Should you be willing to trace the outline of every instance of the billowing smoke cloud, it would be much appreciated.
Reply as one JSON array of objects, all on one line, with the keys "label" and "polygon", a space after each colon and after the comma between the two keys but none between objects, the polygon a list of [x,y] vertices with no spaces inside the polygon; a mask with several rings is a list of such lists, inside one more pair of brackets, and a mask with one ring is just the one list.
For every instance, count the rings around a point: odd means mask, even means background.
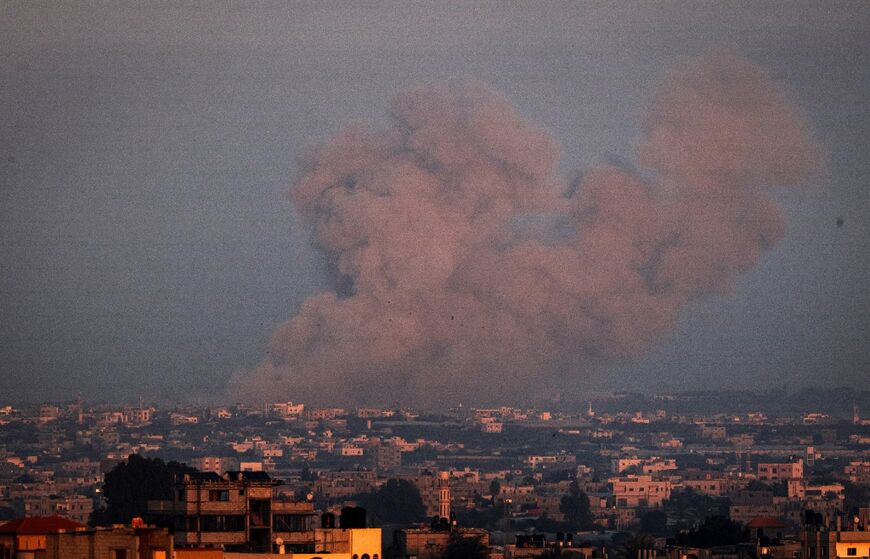
[{"label": "billowing smoke cloud", "polygon": [[598,364],[640,356],[673,330],[683,307],[698,296],[727,290],[737,275],[751,268],[783,236],[784,218],[762,187],[806,183],[819,159],[803,118],[760,69],[734,53],[716,52],[671,70],[650,106],[632,170],[603,165],[570,182],[558,174],[560,149],[553,137],[521,116],[506,97],[483,83],[465,80],[419,86],[397,96],[392,104],[393,127],[380,132],[352,126],[307,155],[291,194],[300,211],[313,221],[318,245],[333,259],[343,289],[312,296],[293,317],[273,334],[266,361],[236,376],[230,386],[233,397],[299,398],[309,401],[510,401],[534,395],[553,383],[569,384]]}]

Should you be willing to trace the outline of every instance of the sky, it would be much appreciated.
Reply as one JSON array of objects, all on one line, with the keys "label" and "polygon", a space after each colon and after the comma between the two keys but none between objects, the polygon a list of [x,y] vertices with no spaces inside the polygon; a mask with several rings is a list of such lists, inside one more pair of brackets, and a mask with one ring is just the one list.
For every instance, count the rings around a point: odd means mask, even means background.
[{"label": "sky", "polygon": [[630,168],[654,93],[676,63],[720,47],[737,51],[764,70],[806,117],[824,167],[805,188],[772,190],[787,222],[781,241],[719,292],[687,301],[676,322],[643,354],[560,372],[551,390],[577,395],[586,390],[665,390],[866,384],[870,365],[870,95],[870,6],[864,2],[462,3],[315,2],[268,3],[75,3],[5,2],[0,5],[0,215],[0,400],[84,399],[173,400],[226,397],[228,383],[258,368],[277,327],[299,313],[306,299],[336,289],[334,261],[316,246],[313,222],[296,208],[288,192],[304,170],[299,158],[352,122],[368,122],[375,130],[390,127],[391,98],[417,84],[457,78],[481,80],[510,99],[519,114],[552,136],[560,146],[559,173],[568,178],[608,161]]}]

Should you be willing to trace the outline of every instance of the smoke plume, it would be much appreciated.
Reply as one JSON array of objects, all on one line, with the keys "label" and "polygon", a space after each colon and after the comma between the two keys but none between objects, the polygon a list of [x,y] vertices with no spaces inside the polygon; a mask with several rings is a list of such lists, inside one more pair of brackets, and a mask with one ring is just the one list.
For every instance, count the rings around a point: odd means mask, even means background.
[{"label": "smoke plume", "polygon": [[570,182],[559,173],[560,146],[548,132],[523,117],[505,96],[479,81],[460,80],[422,85],[395,96],[391,106],[392,126],[380,132],[353,125],[304,156],[292,196],[299,210],[313,222],[317,245],[332,259],[341,288],[313,296],[272,335],[267,358],[254,369],[237,374],[229,386],[233,397],[285,398],[337,402],[387,402],[407,398],[422,402],[518,400],[556,383],[569,385],[598,364],[641,356],[673,330],[684,305],[698,297],[727,290],[737,275],[748,270],[783,236],[784,216],[763,188],[804,184],[817,167],[818,155],[802,114],[779,92],[764,71],[734,53],[718,52],[685,62],[667,74],[649,107],[631,170],[605,164]]}]

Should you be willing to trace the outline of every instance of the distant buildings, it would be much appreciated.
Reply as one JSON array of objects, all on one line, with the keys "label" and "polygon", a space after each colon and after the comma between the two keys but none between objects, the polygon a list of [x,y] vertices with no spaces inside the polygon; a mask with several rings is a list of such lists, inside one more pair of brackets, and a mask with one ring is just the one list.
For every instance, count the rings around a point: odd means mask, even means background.
[{"label": "distant buildings", "polygon": [[[132,453],[180,461],[203,472],[180,481],[172,498],[152,504],[151,520],[171,525],[177,537],[176,559],[193,559],[191,550],[226,546],[226,555],[257,550],[276,552],[303,554],[317,550],[318,510],[336,511],[385,485],[389,479],[406,479],[418,488],[428,517],[452,518],[494,529],[551,527],[566,520],[560,503],[573,479],[589,498],[594,522],[601,529],[636,530],[651,508],[668,513],[668,529],[700,520],[673,509],[686,503],[705,504],[702,514],[727,510],[732,520],[768,531],[781,524],[795,539],[806,508],[832,519],[863,506],[870,479],[870,435],[862,418],[813,415],[804,409],[785,416],[758,412],[709,413],[686,408],[679,399],[655,400],[652,407],[616,409],[614,400],[596,407],[596,414],[586,413],[586,405],[560,410],[506,407],[436,410],[422,414],[402,407],[312,408],[293,401],[264,406],[149,406],[61,404],[0,407],[0,516],[58,515],[84,523],[93,508],[103,505],[103,476]],[[531,557],[556,544],[551,535],[545,548],[530,540],[508,552]],[[756,559],[793,559],[791,543],[765,547],[783,555]]]}]

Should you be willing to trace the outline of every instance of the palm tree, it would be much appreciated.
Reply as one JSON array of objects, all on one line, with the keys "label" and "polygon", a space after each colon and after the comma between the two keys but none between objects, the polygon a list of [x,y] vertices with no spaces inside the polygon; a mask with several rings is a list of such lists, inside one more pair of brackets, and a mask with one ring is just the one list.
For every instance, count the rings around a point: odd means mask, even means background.
[{"label": "palm tree", "polygon": [[650,557],[654,557],[655,542],[655,538],[648,534],[640,533],[631,536],[613,550],[613,556],[619,559],[646,559]]}]

